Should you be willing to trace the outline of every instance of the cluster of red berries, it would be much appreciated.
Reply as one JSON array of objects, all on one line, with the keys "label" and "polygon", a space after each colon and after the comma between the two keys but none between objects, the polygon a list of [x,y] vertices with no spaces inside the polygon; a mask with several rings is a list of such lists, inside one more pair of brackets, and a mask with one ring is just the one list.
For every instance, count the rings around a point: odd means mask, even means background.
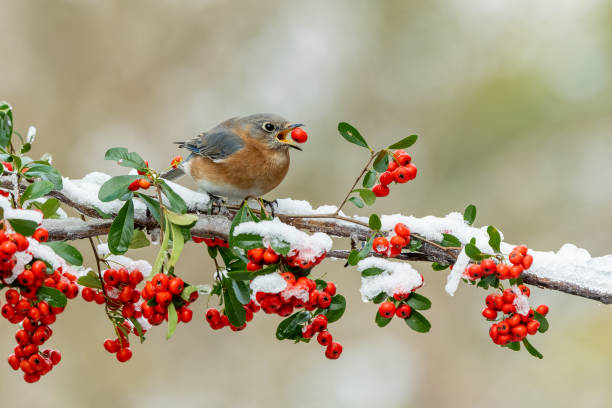
[{"label": "cluster of red berries", "polygon": [[130,191],[136,191],[140,189],[144,189],[144,190],[148,189],[151,185],[150,181],[146,179],[142,178],[143,179],[138,179],[133,181],[128,187],[129,192]]},{"label": "cluster of red berries", "polygon": [[179,277],[170,277],[167,275],[160,273],[154,276],[151,281],[147,281],[141,293],[144,300],[141,305],[142,316],[148,320],[151,325],[158,325],[168,318],[168,307],[172,302],[175,306],[178,317],[178,322],[187,323],[191,321],[193,314],[192,310],[188,306],[197,299],[199,295],[197,291],[191,292],[187,302],[181,296],[185,287],[184,281]]},{"label": "cluster of red berries", "polygon": [[305,143],[307,140],[308,136],[306,132],[302,129],[300,128],[296,128],[292,130],[291,135],[292,139],[298,143]]},{"label": "cluster of red berries", "polygon": [[386,171],[381,174],[379,178],[380,183],[375,185],[372,189],[372,192],[378,197],[384,197],[388,195],[390,191],[388,186],[393,182],[400,184],[405,183],[416,178],[417,174],[417,167],[411,163],[411,156],[403,150],[396,150],[393,154],[394,159],[389,164]]},{"label": "cluster of red berries", "polygon": [[183,160],[182,156],[179,155],[174,157],[171,162],[171,167],[173,168],[177,168],[178,166]]},{"label": "cluster of red berries", "polygon": [[249,262],[246,267],[248,271],[256,271],[261,269],[266,265],[270,265],[282,261],[288,266],[301,269],[310,269],[319,264],[325,258],[326,254],[325,252],[312,259],[306,259],[302,257],[299,251],[294,250],[284,257],[279,256],[272,248],[256,248],[248,251],[247,256]]},{"label": "cluster of red berries", "polygon": [[411,233],[409,228],[404,223],[397,223],[394,228],[395,235],[390,237],[389,239],[385,237],[378,237],[373,240],[372,247],[375,252],[389,257],[395,257],[401,253],[403,248],[410,244],[411,239],[410,237]]},{"label": "cluster of red berries", "polygon": [[[130,348],[129,340],[127,336],[132,328],[125,321],[118,324],[123,328],[123,330],[119,329],[116,330],[118,337],[117,339],[106,339],[103,343],[105,350],[112,354],[115,354],[116,358],[119,362],[127,362],[132,356],[132,352]],[[144,329],[141,334],[145,333]]]},{"label": "cluster of red berries", "polygon": [[393,296],[394,301],[388,300],[381,303],[378,310],[379,315],[383,318],[387,319],[391,319],[395,316],[402,319],[408,319],[412,313],[412,309],[410,305],[408,305],[406,301],[410,297],[410,293],[395,293]]},{"label": "cluster of red berries", "polygon": [[[519,314],[516,309],[515,301],[517,294],[510,288],[504,290],[501,294],[489,294],[485,299],[486,306],[481,314],[488,320],[496,320],[498,312],[502,311],[502,318],[498,323],[493,323],[489,330],[489,334],[494,343],[500,345],[521,341],[528,335],[535,335],[540,327],[540,322],[534,318],[534,310],[530,308],[527,314]],[[536,312],[544,316],[548,313],[548,306],[541,305],[536,308]],[[530,292],[529,288],[521,284],[518,288],[524,296],[529,296]]]},{"label": "cluster of red berries", "polygon": [[260,310],[260,306],[255,302],[251,300],[247,305],[243,305],[245,312],[245,323],[241,326],[238,327],[231,324],[228,317],[225,313],[221,313],[218,309],[214,308],[208,309],[205,316],[208,323],[213,330],[219,330],[225,327],[229,327],[233,331],[240,331],[246,328],[248,322],[252,321],[254,313],[256,313]]},{"label": "cluster of red berries", "polygon": [[124,318],[128,318],[133,317],[138,318],[142,315],[140,311],[135,308],[141,297],[141,292],[136,287],[143,279],[143,274],[138,270],[129,271],[123,267],[117,270],[113,269],[108,269],[103,272],[104,291],[97,291],[88,287],[83,288],[81,294],[84,300],[88,302],[94,301],[99,304],[107,303],[109,309],[114,310],[120,309]]},{"label": "cluster of red berries", "polygon": [[503,262],[497,263],[491,259],[485,259],[479,263],[473,264],[467,267],[464,274],[469,280],[474,281],[487,276],[495,274],[500,280],[511,279],[518,279],[525,270],[529,269],[533,262],[533,256],[527,253],[528,249],[526,245],[521,245],[514,248],[511,252],[508,257],[510,265]]},{"label": "cluster of red berries", "polygon": [[320,314],[315,316],[311,323],[305,326],[301,335],[306,339],[311,339],[317,332],[317,342],[326,348],[325,355],[328,359],[338,359],[343,351],[343,348],[341,344],[333,341],[333,337],[328,328],[328,320],[326,316]]},{"label": "cluster of red berries", "polygon": [[192,235],[192,240],[196,243],[200,243],[204,242],[207,246],[212,248],[217,247],[229,248],[229,242],[219,238],[204,238],[193,236]]},{"label": "cluster of red berries", "polygon": [[296,278],[294,274],[290,272],[285,272],[280,274],[287,283],[287,287],[280,293],[272,294],[274,293],[257,292],[255,296],[263,311],[267,314],[277,314],[282,317],[286,317],[293,313],[294,309],[304,308],[305,310],[312,311],[318,308],[323,309],[327,309],[331,304],[332,298],[336,293],[336,285],[332,282],[327,282],[327,286],[320,291],[316,289],[316,283],[312,280],[306,277],[300,277]]},{"label": "cluster of red berries", "polygon": [[12,275],[12,270],[16,264],[15,254],[18,252],[23,252],[27,250],[29,246],[29,242],[23,235],[16,233],[10,234],[6,234],[4,230],[0,230],[0,279],[6,284],[5,279]]}]

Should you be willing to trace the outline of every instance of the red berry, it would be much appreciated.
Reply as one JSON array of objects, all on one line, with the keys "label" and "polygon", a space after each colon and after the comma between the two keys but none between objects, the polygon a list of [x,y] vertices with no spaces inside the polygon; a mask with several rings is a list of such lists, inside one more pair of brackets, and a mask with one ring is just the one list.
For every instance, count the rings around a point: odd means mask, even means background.
[{"label": "red berry", "polygon": [[158,305],[167,306],[172,302],[172,294],[167,291],[163,291],[165,292],[160,292],[156,293],[155,299]]},{"label": "red berry", "polygon": [[34,274],[31,270],[26,270],[22,272],[22,273],[18,275],[17,280],[21,286],[31,286],[34,282],[35,279]]},{"label": "red berry", "polygon": [[390,242],[391,246],[400,249],[406,246],[407,244],[406,240],[401,236],[398,235],[391,237]]},{"label": "red berry", "polygon": [[399,164],[395,161],[393,160],[389,162],[387,169],[387,171],[392,173],[395,170],[399,167]]},{"label": "red berry", "polygon": [[128,186],[128,190],[131,191],[136,191],[138,190],[140,186],[139,185],[139,179],[135,180]]},{"label": "red berry", "polygon": [[62,357],[60,352],[56,350],[54,350],[50,352],[49,357],[50,358],[53,365],[57,365],[61,361],[61,357]]},{"label": "red berry", "polygon": [[412,308],[408,305],[405,304],[400,306],[400,307],[396,309],[396,315],[400,318],[405,319],[411,316]]},{"label": "red berry", "polygon": [[154,276],[152,280],[152,283],[156,292],[162,292],[167,290],[169,281],[168,277],[164,274],[160,273]]},{"label": "red berry", "polygon": [[493,260],[489,259],[486,259],[481,262],[481,264],[483,276],[487,276],[491,275],[495,273],[497,269],[497,266]]},{"label": "red berry", "polygon": [[334,296],[336,293],[336,287],[334,283],[332,282],[327,282],[327,286],[322,290],[327,293],[331,296]]},{"label": "red berry", "polygon": [[509,278],[514,279],[518,279],[522,273],[523,272],[523,268],[522,265],[515,265],[510,268],[509,277]]},{"label": "red berry", "polygon": [[383,254],[387,252],[389,248],[389,244],[388,240],[384,237],[378,237],[374,239],[372,246],[374,251],[380,254]]},{"label": "red berry", "polygon": [[317,339],[318,343],[323,346],[327,346],[332,343],[333,339],[333,337],[329,331],[321,331],[317,337]]},{"label": "red berry", "polygon": [[510,327],[506,321],[503,321],[497,324],[497,330],[500,335],[504,335],[509,333],[510,329]]},{"label": "red berry", "polygon": [[522,264],[523,256],[519,251],[515,250],[514,250],[509,254],[508,258],[511,263],[515,265],[519,265]]},{"label": "red berry", "polygon": [[183,280],[179,277],[175,277],[170,281],[169,286],[169,291],[174,295],[180,295],[182,292],[184,288],[184,284]]},{"label": "red berry", "polygon": [[473,264],[468,267],[467,272],[468,278],[471,280],[476,280],[482,277],[483,275],[483,270],[480,264]]},{"label": "red berry", "polygon": [[313,319],[312,326],[315,332],[319,332],[323,331],[327,329],[328,320],[326,316],[322,315],[318,315]]},{"label": "red berry", "polygon": [[498,337],[499,333],[498,332],[498,326],[497,324],[493,324],[490,328],[489,333],[490,337],[494,340]]},{"label": "red berry", "polygon": [[543,305],[539,305],[536,309],[536,312],[542,315],[542,316],[546,316],[548,314],[549,310],[548,306],[544,304]]},{"label": "red berry", "polygon": [[379,179],[381,185],[386,186],[393,182],[394,181],[394,177],[393,173],[389,171],[386,171],[381,174]]},{"label": "red berry", "polygon": [[533,262],[533,256],[529,254],[528,254],[524,256],[522,261],[522,265],[524,269],[529,269]]},{"label": "red berry", "polygon": [[512,303],[514,300],[516,296],[512,289],[508,288],[503,291],[502,298],[505,304],[506,303]]},{"label": "red berry", "polygon": [[106,339],[103,344],[103,345],[106,350],[107,351],[112,354],[116,353],[120,348],[120,347],[119,343],[115,340],[111,339]]},{"label": "red berry", "polygon": [[255,248],[250,250],[247,253],[247,257],[249,261],[255,264],[261,264],[263,261],[264,248]]},{"label": "red berry", "polygon": [[521,245],[516,247],[512,250],[517,250],[519,252],[524,256],[527,254],[528,248],[528,247],[524,245]]},{"label": "red berry", "polygon": [[137,270],[134,270],[129,273],[129,280],[130,284],[134,287],[140,283],[143,279],[143,275],[141,271]]},{"label": "red berry", "polygon": [[208,324],[214,325],[218,324],[221,320],[221,316],[219,311],[216,309],[212,308],[207,310],[206,315],[206,320],[210,323]]},{"label": "red berry", "polygon": [[335,359],[339,358],[342,352],[342,348],[341,344],[336,342],[332,342],[327,348],[325,354],[327,358],[331,359]]},{"label": "red berry", "polygon": [[331,297],[328,293],[324,292],[321,292],[318,297],[318,305],[321,309],[325,309],[329,307],[331,303]]},{"label": "red berry", "polygon": [[[180,315],[180,320],[185,323],[187,323],[191,321],[193,316],[193,311],[190,309],[185,307],[185,308],[182,309]],[[251,319],[252,317],[252,311],[251,313]]]},{"label": "red berry", "polygon": [[20,297],[18,292],[14,289],[10,289],[6,292],[5,297],[7,302],[11,305],[16,305],[19,300]]},{"label": "red berry", "polygon": [[296,279],[294,274],[290,272],[285,272],[281,274],[281,275],[286,282],[290,285],[292,285],[296,283]]},{"label": "red berry", "polygon": [[388,195],[390,191],[388,187],[385,185],[381,184],[377,184],[372,188],[372,192],[374,193],[376,197],[384,197]]},{"label": "red berry", "polygon": [[521,322],[521,320],[520,315],[519,315],[515,313],[510,317],[506,319],[506,320],[510,326],[510,327],[514,327],[519,325]]},{"label": "red berry", "polygon": [[125,362],[129,360],[132,356],[132,352],[128,346],[117,351],[116,357],[119,362]]},{"label": "red berry", "polygon": [[303,143],[307,141],[308,134],[302,129],[300,128],[296,128],[292,130],[291,135],[292,139],[298,143]]},{"label": "red berry", "polygon": [[489,320],[493,320],[496,319],[497,315],[497,311],[493,309],[489,308],[485,308],[482,312],[482,314],[485,318]]},{"label": "red berry", "polygon": [[145,179],[139,179],[138,182],[140,188],[145,190],[149,188],[151,184],[149,180]]},{"label": "red berry", "polygon": [[396,311],[396,307],[395,307],[394,303],[393,303],[389,301],[384,301],[379,307],[379,313],[383,318],[387,318],[388,319],[392,318]]},{"label": "red berry", "polygon": [[520,324],[512,328],[512,334],[516,336],[518,339],[522,340],[528,333],[527,329],[525,325]]},{"label": "red berry", "polygon": [[532,320],[527,323],[527,330],[528,334],[532,335],[536,334],[540,326],[540,323],[536,320]]},{"label": "red berry", "polygon": [[518,287],[520,290],[522,294],[528,297],[530,296],[530,288],[523,284],[524,285],[519,285]]},{"label": "red berry", "polygon": [[413,164],[409,164],[404,167],[407,171],[406,173],[407,177],[408,180],[412,180],[416,178],[417,174],[417,167]]},{"label": "red berry", "polygon": [[1,244],[0,245],[0,252],[9,257],[13,255],[17,252],[17,245],[14,243],[10,241],[6,241]]},{"label": "red berry", "polygon": [[39,228],[33,233],[33,238],[39,242],[47,242],[49,237],[49,234],[47,230],[43,228]]},{"label": "red berry", "polygon": [[400,184],[408,182],[410,180],[409,175],[409,170],[405,167],[402,166],[397,168],[397,169],[393,171],[394,180],[398,183]]},{"label": "red berry", "polygon": [[411,163],[411,156],[407,153],[400,153],[400,154],[396,156],[396,160],[398,161],[401,166],[405,166]]},{"label": "red berry", "polygon": [[252,262],[248,262],[246,266],[247,271],[256,271],[262,269],[262,266],[259,264],[254,263]]},{"label": "red berry", "polygon": [[265,264],[273,264],[279,261],[279,256],[275,251],[270,248],[268,248],[263,254],[263,260]]},{"label": "red berry", "polygon": [[504,314],[508,314],[515,313],[516,311],[516,306],[510,303],[507,303],[502,306],[502,309],[501,309]]},{"label": "red berry", "polygon": [[406,225],[402,223],[399,223],[395,225],[394,230],[396,234],[404,238],[409,241],[410,235],[410,230]]}]

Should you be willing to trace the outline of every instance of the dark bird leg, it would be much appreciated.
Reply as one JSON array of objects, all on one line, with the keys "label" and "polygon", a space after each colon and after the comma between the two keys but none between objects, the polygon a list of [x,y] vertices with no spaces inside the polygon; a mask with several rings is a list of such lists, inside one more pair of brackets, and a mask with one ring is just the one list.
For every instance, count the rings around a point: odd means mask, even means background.
[{"label": "dark bird leg", "polygon": [[226,213],[228,213],[227,207],[225,206],[225,202],[223,198],[220,197],[207,192],[208,195],[211,201],[211,204],[209,210],[209,215],[213,215],[216,206],[218,210],[217,214]]}]

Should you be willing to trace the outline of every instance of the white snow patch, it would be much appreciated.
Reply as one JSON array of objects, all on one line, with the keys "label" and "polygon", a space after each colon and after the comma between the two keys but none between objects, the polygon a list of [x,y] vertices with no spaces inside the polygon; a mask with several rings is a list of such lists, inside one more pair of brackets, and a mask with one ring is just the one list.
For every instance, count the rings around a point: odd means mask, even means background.
[{"label": "white snow patch", "polygon": [[35,127],[34,126],[30,126],[28,129],[26,137],[26,142],[31,144],[34,142],[36,135],[37,131]]},{"label": "white snow patch", "polygon": [[331,205],[325,205],[321,206],[314,210],[312,206],[308,201],[300,200],[295,200],[288,198],[282,199],[276,199],[278,206],[277,212],[288,215],[293,215],[304,214],[308,215],[317,214],[330,214],[335,213],[338,207]]},{"label": "white snow patch", "polygon": [[258,276],[251,281],[250,285],[253,295],[253,299],[257,292],[272,293],[279,293],[287,288],[287,281],[278,273],[269,273],[271,274],[262,275]]},{"label": "white snow patch", "polygon": [[458,257],[457,260],[453,266],[453,268],[448,275],[447,280],[445,287],[446,292],[453,296],[454,296],[463,275],[465,268],[469,265],[470,259],[465,252],[465,248],[463,248]]},{"label": "white snow patch", "polygon": [[42,222],[43,217],[41,212],[32,210],[13,209],[8,199],[5,197],[0,196],[0,206],[4,210],[4,219],[19,219],[33,221],[40,225]]},{"label": "white snow patch", "polygon": [[526,315],[529,313],[530,307],[529,301],[528,297],[521,292],[517,285],[512,285],[511,287],[512,291],[516,296],[513,302],[516,308],[517,313],[522,315]]},{"label": "white snow patch", "polygon": [[306,287],[300,286],[293,286],[287,285],[287,288],[281,292],[281,296],[286,302],[293,297],[300,300],[304,302],[308,302],[310,293]]},{"label": "white snow patch", "polygon": [[384,271],[379,275],[361,278],[361,286],[360,291],[363,301],[367,302],[383,292],[390,296],[396,293],[409,293],[423,284],[423,278],[421,274],[412,267],[409,263],[403,262],[393,262],[382,258],[370,257],[359,262],[357,266],[360,273],[369,268],[378,268]]},{"label": "white snow patch", "polygon": [[261,236],[265,245],[269,245],[276,246],[283,242],[289,243],[291,250],[288,255],[296,254],[294,253],[299,250],[299,258],[305,261],[312,261],[317,257],[331,250],[332,246],[332,239],[326,234],[320,232],[310,235],[292,226],[283,223],[277,218],[271,221],[251,222],[242,223],[237,226],[234,231],[234,235],[243,234],[255,234]]}]

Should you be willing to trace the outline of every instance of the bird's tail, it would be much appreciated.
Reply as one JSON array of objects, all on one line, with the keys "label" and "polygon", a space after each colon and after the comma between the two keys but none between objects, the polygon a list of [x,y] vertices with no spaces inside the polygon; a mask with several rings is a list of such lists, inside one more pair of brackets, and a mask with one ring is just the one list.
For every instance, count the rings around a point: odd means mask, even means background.
[{"label": "bird's tail", "polygon": [[[177,167],[169,170],[161,175],[161,177],[167,180],[172,181],[177,179],[187,174],[187,170],[186,170],[185,166],[193,156],[191,153],[187,158],[182,161]],[[180,143],[179,141],[175,143]]]},{"label": "bird's tail", "polygon": [[178,167],[170,170],[165,173],[162,174],[161,177],[167,180],[172,181],[181,177],[185,175],[186,174],[183,168],[182,167]]}]

